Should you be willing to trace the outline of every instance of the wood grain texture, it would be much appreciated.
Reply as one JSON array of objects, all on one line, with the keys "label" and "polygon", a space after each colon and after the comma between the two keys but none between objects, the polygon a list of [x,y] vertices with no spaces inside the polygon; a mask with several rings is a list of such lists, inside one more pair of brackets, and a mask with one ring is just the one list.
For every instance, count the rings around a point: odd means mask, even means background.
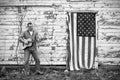
[{"label": "wood grain texture", "polygon": [[100,46],[99,49],[98,53],[99,51],[99,57],[104,58],[119,58],[120,56],[120,49],[119,51],[120,46],[106,46],[108,47],[104,46]]}]

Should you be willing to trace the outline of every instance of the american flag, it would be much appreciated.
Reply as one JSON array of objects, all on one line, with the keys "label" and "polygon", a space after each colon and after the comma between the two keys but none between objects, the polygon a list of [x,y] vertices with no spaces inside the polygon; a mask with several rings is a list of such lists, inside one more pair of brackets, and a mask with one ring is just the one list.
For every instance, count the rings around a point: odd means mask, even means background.
[{"label": "american flag", "polygon": [[70,46],[70,57],[69,64],[70,70],[80,70],[81,68],[90,69],[92,68],[94,63],[95,57],[95,47],[96,43],[95,45],[96,41],[95,36],[96,28],[95,30],[96,24],[95,17],[95,13],[89,12],[78,12],[80,13],[75,12],[71,12],[70,14],[69,12],[69,30]]}]

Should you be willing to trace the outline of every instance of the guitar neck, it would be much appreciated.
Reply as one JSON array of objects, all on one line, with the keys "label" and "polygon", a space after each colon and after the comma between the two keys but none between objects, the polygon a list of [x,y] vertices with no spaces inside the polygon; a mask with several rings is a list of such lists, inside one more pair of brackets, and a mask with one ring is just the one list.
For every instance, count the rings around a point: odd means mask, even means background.
[{"label": "guitar neck", "polygon": [[38,41],[40,42],[44,40],[47,40],[47,38],[42,38]]}]

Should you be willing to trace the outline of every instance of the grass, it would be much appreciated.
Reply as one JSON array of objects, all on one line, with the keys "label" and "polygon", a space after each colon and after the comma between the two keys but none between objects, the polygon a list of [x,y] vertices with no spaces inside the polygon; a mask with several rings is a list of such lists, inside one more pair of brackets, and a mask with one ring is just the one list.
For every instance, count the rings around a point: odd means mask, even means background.
[{"label": "grass", "polygon": [[78,71],[63,72],[65,71],[62,69],[50,68],[46,68],[48,69],[43,68],[42,71],[45,73],[42,75],[38,75],[34,74],[34,69],[31,70],[31,75],[27,76],[25,76],[22,72],[22,70],[7,69],[1,70],[0,79],[1,80],[120,80],[120,70],[114,69],[115,70],[110,70],[102,68],[97,69],[85,70],[87,69],[82,69]]}]

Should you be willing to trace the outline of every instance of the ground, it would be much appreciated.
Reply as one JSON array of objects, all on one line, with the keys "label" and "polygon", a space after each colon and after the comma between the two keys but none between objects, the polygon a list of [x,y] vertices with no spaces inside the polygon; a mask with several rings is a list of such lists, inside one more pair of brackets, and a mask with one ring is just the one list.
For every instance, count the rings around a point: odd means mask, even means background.
[{"label": "ground", "polygon": [[64,69],[49,68],[45,69],[43,67],[42,71],[45,73],[42,75],[34,74],[34,71],[35,67],[32,71],[31,69],[31,75],[27,76],[25,76],[22,72],[22,70],[14,69],[16,70],[12,69],[7,69],[3,68],[1,71],[0,76],[0,80],[120,80],[120,70],[118,69],[111,69],[113,70],[109,69],[102,68],[96,69],[87,70],[85,69],[81,69],[80,71],[76,71],[64,72]]}]

